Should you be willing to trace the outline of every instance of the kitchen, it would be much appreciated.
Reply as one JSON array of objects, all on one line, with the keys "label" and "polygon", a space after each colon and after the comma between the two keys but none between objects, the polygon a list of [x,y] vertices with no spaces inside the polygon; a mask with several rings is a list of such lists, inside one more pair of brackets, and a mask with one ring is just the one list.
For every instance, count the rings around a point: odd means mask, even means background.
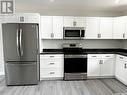
[{"label": "kitchen", "polygon": [[[31,1],[26,1],[20,0],[15,2],[16,6],[16,13],[12,14],[0,15],[0,54],[0,76],[0,95],[12,95],[16,94],[27,95],[35,94],[33,95],[47,95],[51,94],[56,95],[117,95],[127,95],[127,44],[127,18],[126,7],[124,6],[127,2],[123,0],[118,1],[112,0],[95,0],[92,4],[87,0],[74,1],[72,5],[72,0],[66,1],[57,1],[53,0],[45,1],[45,0],[41,2],[37,0],[37,2]],[[33,9],[29,9],[35,4],[41,7],[34,6],[36,7]],[[107,7],[105,9],[105,2]],[[104,6],[98,5],[98,3]],[[92,8],[89,8],[91,4]],[[112,8],[108,7],[112,5]],[[95,7],[94,3],[97,5]],[[65,9],[65,4],[67,6]]]}]

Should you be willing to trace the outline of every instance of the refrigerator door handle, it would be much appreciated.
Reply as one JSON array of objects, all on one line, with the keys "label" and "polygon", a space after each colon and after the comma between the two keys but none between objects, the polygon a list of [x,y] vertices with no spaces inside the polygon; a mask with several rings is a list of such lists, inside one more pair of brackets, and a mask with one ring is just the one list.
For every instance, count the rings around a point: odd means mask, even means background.
[{"label": "refrigerator door handle", "polygon": [[20,29],[20,56],[24,55],[23,54],[23,50],[22,43],[22,35],[23,31],[24,30]]},{"label": "refrigerator door handle", "polygon": [[20,56],[20,52],[19,48],[20,50],[19,43],[19,30],[17,29],[16,39],[17,41],[16,40],[17,44],[16,42],[17,46],[17,52],[18,56]]}]

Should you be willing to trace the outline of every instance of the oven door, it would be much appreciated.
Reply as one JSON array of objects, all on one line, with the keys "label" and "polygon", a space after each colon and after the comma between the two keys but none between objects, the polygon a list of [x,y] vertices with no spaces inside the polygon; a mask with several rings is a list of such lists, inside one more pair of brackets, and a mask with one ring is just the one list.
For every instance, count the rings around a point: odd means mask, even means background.
[{"label": "oven door", "polygon": [[87,56],[85,55],[65,55],[64,62],[64,73],[87,73]]}]

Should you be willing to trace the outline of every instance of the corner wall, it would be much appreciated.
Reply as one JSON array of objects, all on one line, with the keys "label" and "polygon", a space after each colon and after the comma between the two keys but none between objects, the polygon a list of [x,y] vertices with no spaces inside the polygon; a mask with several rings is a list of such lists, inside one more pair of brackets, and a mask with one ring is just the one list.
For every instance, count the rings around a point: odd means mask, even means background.
[{"label": "corner wall", "polygon": [[127,49],[127,40],[124,40],[123,43],[123,49]]}]

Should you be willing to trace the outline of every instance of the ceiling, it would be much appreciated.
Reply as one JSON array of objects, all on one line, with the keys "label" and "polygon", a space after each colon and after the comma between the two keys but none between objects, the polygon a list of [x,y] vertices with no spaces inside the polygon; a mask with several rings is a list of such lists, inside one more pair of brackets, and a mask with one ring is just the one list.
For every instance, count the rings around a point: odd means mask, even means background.
[{"label": "ceiling", "polygon": [[120,0],[120,2],[116,4],[115,1],[116,0],[15,0],[16,6],[16,10],[39,10],[37,11],[42,10],[72,10],[87,11],[102,11],[117,12],[123,12],[127,11],[127,0]]}]

